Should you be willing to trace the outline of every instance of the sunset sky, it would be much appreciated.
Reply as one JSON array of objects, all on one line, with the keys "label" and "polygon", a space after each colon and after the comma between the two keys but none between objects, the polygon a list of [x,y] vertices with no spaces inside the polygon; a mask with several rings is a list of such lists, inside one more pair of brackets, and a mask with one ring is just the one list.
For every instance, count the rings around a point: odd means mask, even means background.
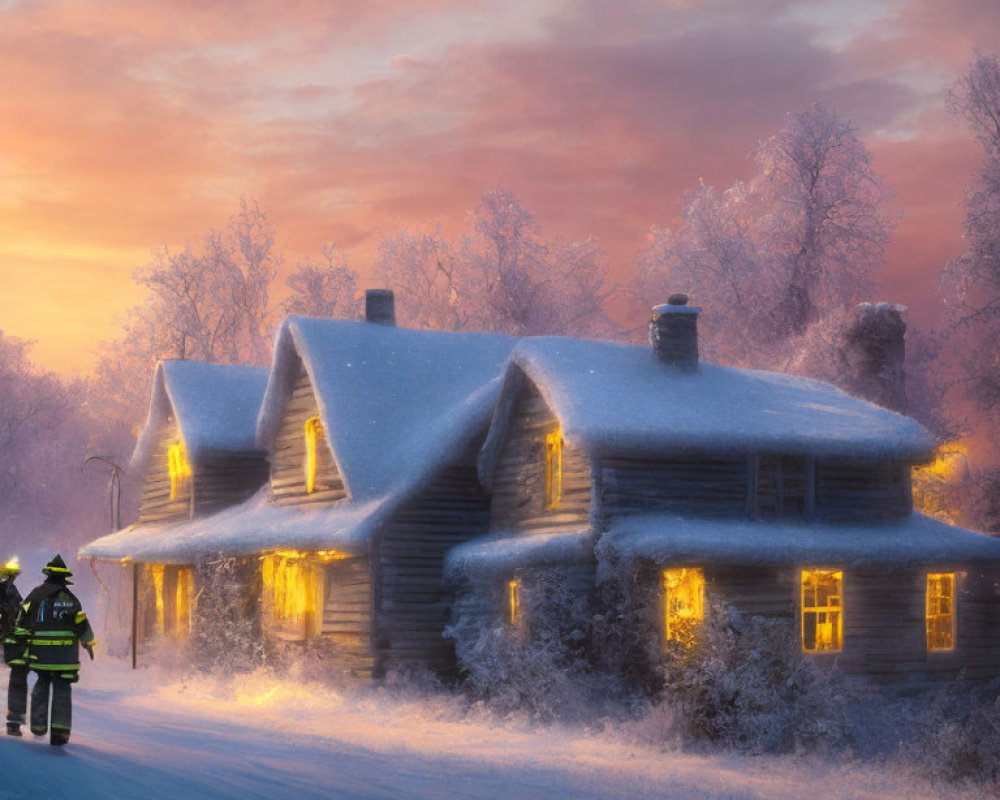
[{"label": "sunset sky", "polygon": [[596,236],[610,255],[617,279],[628,280],[651,225],[668,225],[699,178],[721,186],[752,172],[748,152],[783,125],[785,114],[819,101],[856,123],[904,216],[896,230],[880,298],[909,304],[913,321],[936,319],[935,280],[943,264],[961,249],[962,196],[974,178],[978,155],[970,136],[944,109],[944,95],[978,48],[987,54],[1000,51],[1000,4],[995,0],[705,0],[595,0],[576,2],[455,0],[210,0],[0,0],[0,331],[36,341],[34,360],[65,373],[87,373],[101,341],[115,337],[123,311],[140,296],[130,277],[158,242],[178,247],[225,223],[244,195],[256,197],[273,221],[288,265],[333,241],[365,275],[379,230],[440,220],[457,231],[482,190],[502,182],[536,214],[545,235]]}]

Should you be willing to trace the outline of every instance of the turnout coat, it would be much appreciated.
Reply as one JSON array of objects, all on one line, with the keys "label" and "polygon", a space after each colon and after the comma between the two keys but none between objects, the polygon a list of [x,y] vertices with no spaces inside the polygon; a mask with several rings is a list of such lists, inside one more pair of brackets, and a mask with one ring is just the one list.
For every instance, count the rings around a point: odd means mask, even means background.
[{"label": "turnout coat", "polygon": [[63,581],[48,580],[30,592],[22,605],[17,627],[25,632],[27,640],[26,663],[32,670],[57,672],[66,679],[75,680],[80,667],[79,652],[80,641],[90,647],[94,642],[94,635],[80,602]]}]

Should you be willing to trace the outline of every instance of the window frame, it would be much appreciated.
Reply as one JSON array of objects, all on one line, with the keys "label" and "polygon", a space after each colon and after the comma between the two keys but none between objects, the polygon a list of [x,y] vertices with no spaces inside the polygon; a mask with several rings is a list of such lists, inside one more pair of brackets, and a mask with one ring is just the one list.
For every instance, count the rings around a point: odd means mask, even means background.
[{"label": "window frame", "polygon": [[506,611],[505,618],[507,626],[515,630],[522,630],[524,622],[522,587],[520,579],[515,576],[507,580],[505,584]]},{"label": "window frame", "polygon": [[176,442],[167,445],[167,469],[170,487],[169,501],[183,499],[182,490],[186,489],[192,473],[191,467],[186,454],[183,442]]},{"label": "window frame", "polygon": [[[957,647],[957,624],[958,574],[955,570],[950,572],[927,572],[925,580],[925,608],[926,648],[928,653],[950,653],[955,651]],[[946,612],[940,612],[941,597],[936,598],[939,605],[937,610],[932,612],[932,604],[936,601],[932,596],[932,586],[935,579],[946,579],[945,585],[949,586],[949,595],[947,599],[950,603],[950,609]],[[933,622],[943,619],[949,619],[948,629],[945,633],[950,640],[949,646],[935,646],[932,641],[935,633],[941,634],[940,630],[932,633]]]},{"label": "window frame", "polygon": [[319,415],[313,415],[306,419],[303,427],[305,455],[304,472],[305,488],[306,494],[313,494],[316,490],[318,472],[319,450],[320,444],[324,439],[325,434],[322,421]]},{"label": "window frame", "polygon": [[563,494],[563,440],[561,426],[547,434],[545,440],[545,494],[544,501],[546,510],[556,509],[560,504]]},{"label": "window frame", "polygon": [[[843,651],[844,643],[844,590],[845,572],[842,568],[832,567],[808,567],[800,569],[799,586],[800,643],[803,652],[809,654],[835,654]],[[812,587],[806,582],[809,577],[820,578],[825,577],[832,578],[838,583],[837,594],[827,594],[825,605],[819,604],[821,586],[818,582]],[[833,625],[836,642],[835,646],[821,646],[821,637],[819,633],[821,625]],[[815,615],[813,626],[813,647],[807,647],[807,615]],[[836,614],[835,621],[820,622],[821,615]],[[807,593],[812,590],[814,603],[807,604]],[[831,604],[829,599],[836,599],[836,604]]]},{"label": "window frame", "polygon": [[[693,646],[696,640],[696,631],[704,622],[706,599],[706,584],[703,567],[685,567],[661,568],[662,611],[661,616],[663,646],[670,647],[674,642],[689,648]],[[678,592],[677,588],[683,584],[688,584],[688,589]],[[675,597],[679,601],[676,607],[671,606]],[[684,603],[685,599],[690,599],[693,594],[693,602]]]}]

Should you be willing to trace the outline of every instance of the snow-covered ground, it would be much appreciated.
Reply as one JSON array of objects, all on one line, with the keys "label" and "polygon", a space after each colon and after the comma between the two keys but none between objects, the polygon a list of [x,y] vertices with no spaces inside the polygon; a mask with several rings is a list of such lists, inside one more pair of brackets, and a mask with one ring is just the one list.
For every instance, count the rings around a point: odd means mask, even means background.
[{"label": "snow-covered ground", "polygon": [[928,785],[886,766],[782,757],[753,759],[679,754],[641,743],[640,731],[619,728],[601,733],[575,728],[534,728],[520,722],[499,723],[486,717],[478,718],[452,698],[369,688],[338,693],[257,674],[227,686],[206,678],[183,681],[152,670],[131,671],[120,660],[104,659],[85,666],[81,682],[74,690],[74,728],[71,744],[61,749],[33,737],[0,739],[0,798],[89,798],[304,798],[429,798],[592,799],[795,800],[825,798],[903,799],[977,797],[981,793]]}]

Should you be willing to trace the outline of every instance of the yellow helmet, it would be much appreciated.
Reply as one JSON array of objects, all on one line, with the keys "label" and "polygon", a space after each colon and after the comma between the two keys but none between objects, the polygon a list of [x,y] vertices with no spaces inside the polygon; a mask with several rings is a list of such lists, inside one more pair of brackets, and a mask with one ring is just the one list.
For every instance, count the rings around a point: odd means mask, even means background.
[{"label": "yellow helmet", "polygon": [[15,555],[0,567],[0,576],[6,577],[18,575],[21,571],[19,560],[18,556]]}]

